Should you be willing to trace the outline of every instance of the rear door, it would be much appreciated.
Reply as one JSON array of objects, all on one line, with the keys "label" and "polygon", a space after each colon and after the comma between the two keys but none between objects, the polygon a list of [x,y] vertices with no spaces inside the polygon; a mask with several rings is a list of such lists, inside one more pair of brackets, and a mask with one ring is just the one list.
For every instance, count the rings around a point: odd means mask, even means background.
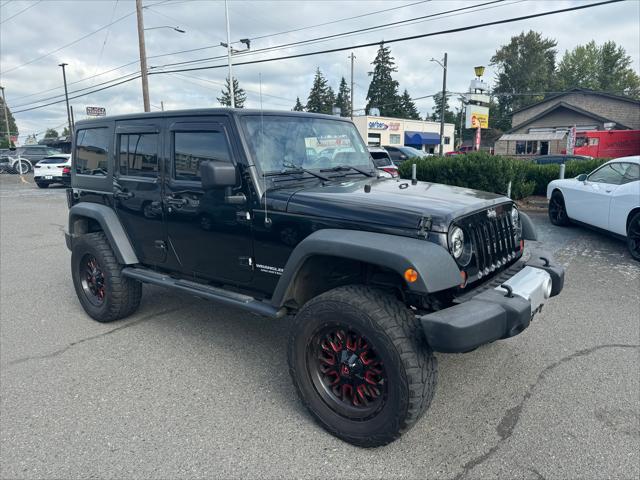
[{"label": "rear door", "polygon": [[161,132],[162,128],[162,120],[139,122],[141,121],[119,122],[116,127],[116,161],[113,186],[114,192],[114,201],[118,215],[137,255],[142,263],[151,266],[164,264],[167,250],[161,200],[162,184],[162,162],[163,148]]},{"label": "rear door", "polygon": [[177,122],[169,126],[169,167],[166,173],[165,189],[163,201],[166,218],[167,234],[171,255],[169,262],[174,262],[170,267],[197,278],[240,284],[249,282],[253,274],[253,247],[250,216],[247,204],[239,205],[230,204],[225,199],[228,194],[247,193],[238,174],[239,186],[203,191],[199,166],[206,161],[221,161],[235,164],[237,169],[238,146],[231,141],[230,128],[227,117],[214,117],[197,123]]}]

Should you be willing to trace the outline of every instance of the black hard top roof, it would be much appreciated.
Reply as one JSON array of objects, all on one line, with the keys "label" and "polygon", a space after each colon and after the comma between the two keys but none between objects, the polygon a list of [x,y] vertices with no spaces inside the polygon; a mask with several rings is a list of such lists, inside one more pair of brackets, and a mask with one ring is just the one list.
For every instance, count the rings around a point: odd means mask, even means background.
[{"label": "black hard top roof", "polygon": [[221,108],[204,108],[200,109],[170,110],[166,111],[143,112],[130,114],[99,117],[96,119],[81,120],[76,123],[77,126],[84,126],[94,124],[97,122],[107,121],[149,119],[153,118],[190,117],[221,115],[234,116],[257,115],[272,116],[276,115],[281,116],[292,116],[330,119],[336,121],[346,121],[351,122],[351,118],[316,113],[280,110],[241,109]]}]

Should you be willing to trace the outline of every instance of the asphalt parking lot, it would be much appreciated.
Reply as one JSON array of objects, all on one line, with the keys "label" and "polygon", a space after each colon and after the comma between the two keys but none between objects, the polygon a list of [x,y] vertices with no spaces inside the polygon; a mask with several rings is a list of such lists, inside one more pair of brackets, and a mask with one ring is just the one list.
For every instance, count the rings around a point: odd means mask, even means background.
[{"label": "asphalt parking lot", "polygon": [[285,346],[290,319],[273,321],[146,285],[140,310],[129,319],[104,325],[87,318],[78,302],[70,279],[69,258],[62,233],[68,212],[63,188],[40,189],[13,176],[0,175],[0,478],[184,478],[188,477],[383,478],[638,479],[640,474],[640,266],[632,260],[623,243],[578,227],[552,228],[543,212],[532,215],[542,239],[566,268],[565,292],[550,302],[526,332],[510,340],[496,342],[464,355],[439,355],[439,386],[430,410],[411,431],[389,446],[368,451],[341,442],[317,426],[299,403],[287,371]]}]

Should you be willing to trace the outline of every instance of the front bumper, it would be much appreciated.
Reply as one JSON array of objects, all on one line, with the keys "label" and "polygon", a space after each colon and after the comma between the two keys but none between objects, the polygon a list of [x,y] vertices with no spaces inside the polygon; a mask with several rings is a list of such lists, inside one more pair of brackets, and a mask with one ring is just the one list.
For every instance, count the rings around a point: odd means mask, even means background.
[{"label": "front bumper", "polygon": [[[461,297],[460,303],[451,307],[419,317],[429,346],[435,351],[453,353],[458,353],[470,351],[482,345],[499,339],[512,337],[520,333],[528,327],[533,317],[537,313],[548,298],[559,294],[564,285],[564,268],[554,262],[550,254],[534,251],[528,261],[520,261],[498,276],[494,282],[490,281],[484,286]],[[514,273],[509,277],[505,277],[505,273]]]}]

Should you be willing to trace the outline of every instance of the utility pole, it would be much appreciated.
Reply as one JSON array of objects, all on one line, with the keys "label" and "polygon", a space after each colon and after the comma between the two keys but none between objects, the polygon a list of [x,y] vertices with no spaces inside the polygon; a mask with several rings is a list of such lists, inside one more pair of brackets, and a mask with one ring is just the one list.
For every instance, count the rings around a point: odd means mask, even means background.
[{"label": "utility pole", "polygon": [[68,125],[69,131],[71,134],[73,126],[72,128],[71,114],[68,95],[66,76],[65,67],[69,64],[65,63],[58,64],[62,69],[65,94],[66,105],[68,120]]},{"label": "utility pole", "polygon": [[71,104],[70,108],[71,118],[72,130],[69,131],[69,136],[71,137],[73,136],[73,132],[75,128],[75,123],[74,116],[73,107]]},{"label": "utility pole", "polygon": [[138,32],[140,63],[144,112],[150,112],[150,108],[148,84],[148,73],[146,53],[144,30],[143,11],[142,0],[136,0],[137,26]]},{"label": "utility pole", "polygon": [[161,103],[161,111],[164,111],[164,104],[162,100]]},{"label": "utility pole", "polygon": [[225,14],[226,24],[227,40],[228,66],[229,86],[230,100],[231,104],[231,108],[235,108],[235,96],[233,80],[232,67],[232,49],[230,39],[230,26],[228,9],[227,0],[225,0]]},{"label": "utility pole", "polygon": [[352,51],[349,57],[351,60],[351,67],[350,90],[350,116],[353,121],[354,111],[354,62],[355,56]]},{"label": "utility pole", "polygon": [[443,68],[443,83],[441,105],[441,113],[440,130],[440,134],[439,155],[442,156],[444,147],[444,127],[445,119],[446,97],[446,88],[447,66],[447,54],[445,51],[444,55]]},{"label": "utility pole", "polygon": [[11,147],[11,139],[9,123],[7,107],[5,96],[5,91],[4,87],[0,86],[0,90],[2,91],[2,95],[4,114],[6,130],[7,136],[8,146]]}]

